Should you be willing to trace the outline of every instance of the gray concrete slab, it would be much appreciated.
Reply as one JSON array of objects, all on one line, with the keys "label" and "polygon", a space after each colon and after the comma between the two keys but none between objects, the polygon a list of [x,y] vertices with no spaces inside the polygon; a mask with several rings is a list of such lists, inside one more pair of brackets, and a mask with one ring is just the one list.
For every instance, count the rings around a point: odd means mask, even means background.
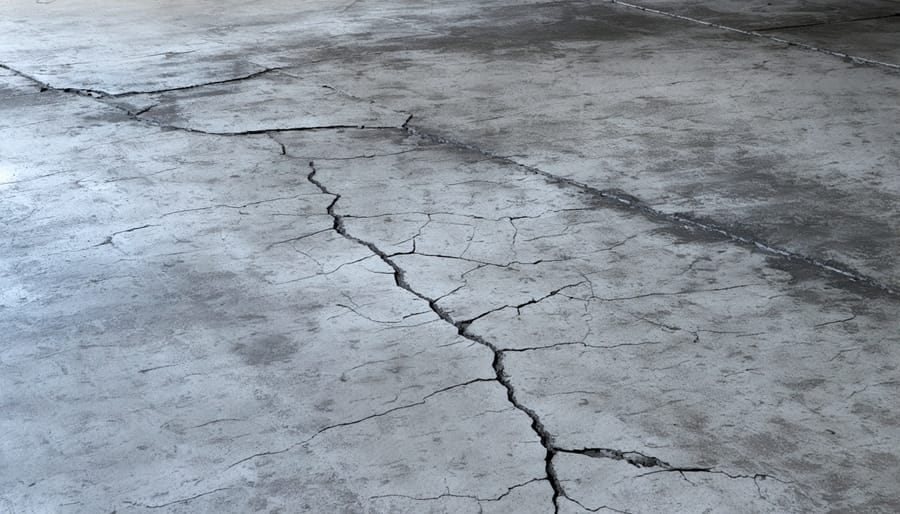
[{"label": "gray concrete slab", "polygon": [[[10,1],[0,22],[0,217],[5,235],[0,240],[0,512],[145,512],[895,512],[900,508],[899,297],[898,71],[616,4],[491,1],[414,5],[402,2],[105,3],[75,0],[42,4]],[[722,15],[761,22],[832,19],[826,10],[781,3],[771,16],[750,5],[719,3]],[[871,1],[851,8],[855,17],[885,5]],[[861,50],[879,52],[877,40],[856,39]],[[680,10],[701,5],[667,2]]]},{"label": "gray concrete slab", "polygon": [[[452,37],[411,39],[393,48],[391,65],[405,70],[402,78],[383,74],[385,55],[356,59],[353,73],[325,68],[319,79],[359,96],[415,114],[409,126],[450,139],[644,204],[663,213],[721,228],[734,236],[809,257],[870,278],[896,290],[899,279],[895,248],[900,244],[895,208],[899,188],[894,171],[900,164],[896,150],[899,76],[893,69],[847,63],[806,50],[615,6],[581,6],[571,12],[555,4],[544,7],[544,16],[559,16],[562,27],[586,17],[597,34],[562,30],[540,51],[530,36],[542,23],[532,10],[504,11],[504,19],[516,19],[533,28],[514,33],[473,21],[473,37],[458,51]],[[510,50],[516,47],[531,48],[532,54]]]}]

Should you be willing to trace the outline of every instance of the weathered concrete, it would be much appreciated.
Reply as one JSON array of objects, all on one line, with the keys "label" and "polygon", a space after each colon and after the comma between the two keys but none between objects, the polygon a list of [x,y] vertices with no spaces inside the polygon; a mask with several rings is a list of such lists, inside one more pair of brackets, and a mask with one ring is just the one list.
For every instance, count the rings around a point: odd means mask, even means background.
[{"label": "weathered concrete", "polygon": [[[858,28],[895,20],[842,21],[885,14],[895,2],[836,3],[763,4],[647,1],[655,13],[622,3],[481,1],[434,4],[283,2],[80,2],[8,3],[0,23],[0,221],[0,412],[0,512],[689,512],[895,512],[900,509],[900,329],[898,71],[890,66],[893,49]],[[783,29],[791,39],[879,61],[849,63],[834,55],[753,35],[705,25],[705,21],[747,30],[816,23],[828,25]]]},{"label": "weathered concrete", "polygon": [[826,0],[791,0],[783,1],[753,0],[749,1],[731,0],[638,0],[633,4],[746,30],[762,30],[777,27],[837,23],[863,18],[872,18],[892,15],[898,12],[898,3],[894,0],[861,0],[850,3],[834,2]]}]

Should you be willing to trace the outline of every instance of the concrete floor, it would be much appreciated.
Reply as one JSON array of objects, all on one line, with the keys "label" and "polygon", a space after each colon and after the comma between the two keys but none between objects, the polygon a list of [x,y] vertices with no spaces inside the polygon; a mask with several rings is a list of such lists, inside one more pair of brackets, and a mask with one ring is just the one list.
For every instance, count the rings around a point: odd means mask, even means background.
[{"label": "concrete floor", "polygon": [[0,513],[248,512],[497,513],[900,512],[900,4],[897,0],[748,2],[736,0],[530,1],[178,1],[6,0],[0,8],[0,190]]}]

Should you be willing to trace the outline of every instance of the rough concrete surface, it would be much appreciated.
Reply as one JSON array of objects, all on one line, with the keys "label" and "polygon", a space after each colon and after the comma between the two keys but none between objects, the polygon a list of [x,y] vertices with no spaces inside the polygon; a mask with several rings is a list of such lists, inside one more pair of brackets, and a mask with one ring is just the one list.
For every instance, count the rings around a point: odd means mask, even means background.
[{"label": "rough concrete surface", "polygon": [[900,503],[900,59],[895,42],[898,2],[577,1],[354,2],[11,0],[0,6],[0,463],[0,512],[414,512],[418,513],[899,512]]}]

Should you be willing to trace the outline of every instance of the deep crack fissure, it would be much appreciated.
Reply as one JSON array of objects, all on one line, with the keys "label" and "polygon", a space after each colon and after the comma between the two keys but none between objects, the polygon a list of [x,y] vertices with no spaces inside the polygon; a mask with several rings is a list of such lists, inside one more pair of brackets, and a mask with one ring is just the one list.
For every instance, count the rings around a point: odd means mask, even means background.
[{"label": "deep crack fissure", "polygon": [[637,468],[650,468],[650,470],[635,477],[640,478],[659,473],[678,473],[687,480],[685,473],[704,473],[721,475],[731,479],[749,479],[753,480],[758,492],[762,497],[762,491],[759,484],[760,480],[772,480],[784,484],[790,484],[794,482],[782,480],[772,475],[764,473],[746,474],[735,474],[709,467],[697,466],[676,466],[660,459],[637,451],[627,451],[605,448],[595,448],[567,449],[557,448],[557,452],[581,455],[587,457],[601,459],[608,459],[626,462]]},{"label": "deep crack fissure", "polygon": [[[392,256],[383,251],[375,244],[352,235],[346,229],[343,216],[334,209],[343,196],[328,189],[316,176],[315,162],[308,163],[310,170],[307,179],[324,193],[333,197],[326,210],[333,220],[333,229],[343,237],[355,243],[366,247],[393,270],[396,285],[426,302],[434,313],[443,321],[455,327],[460,336],[490,349],[493,354],[492,366],[496,375],[496,381],[506,389],[508,402],[531,419],[531,428],[538,436],[545,451],[545,475],[553,490],[552,499],[555,511],[559,511],[559,498],[563,497],[575,501],[566,494],[553,466],[553,460],[558,453],[577,454],[592,458],[602,458],[624,461],[638,468],[650,468],[648,472],[639,476],[670,472],[681,473],[704,473],[719,474],[732,479],[752,479],[759,491],[759,480],[771,479],[783,483],[789,483],[768,474],[758,473],[751,475],[733,474],[710,467],[690,466],[675,466],[656,457],[632,450],[627,451],[605,448],[568,449],[555,446],[551,435],[536,412],[519,401],[514,388],[505,369],[504,356],[508,350],[501,348],[480,336],[467,331],[473,320],[457,321],[438,305],[437,300],[428,297],[413,288],[406,279],[406,272],[392,260]],[[580,284],[571,284],[551,292],[547,297],[557,294],[562,290]],[[535,303],[541,300],[534,299],[524,305]]]},{"label": "deep crack fissure", "polygon": [[326,210],[333,220],[333,229],[342,236],[350,241],[366,247],[393,270],[396,285],[426,302],[430,308],[440,319],[456,328],[459,335],[464,338],[488,348],[493,352],[492,366],[496,375],[496,380],[507,390],[507,399],[514,407],[528,416],[531,420],[531,428],[538,436],[542,445],[545,449],[545,473],[553,491],[552,500],[555,512],[559,510],[558,499],[565,494],[552,463],[557,451],[552,441],[552,437],[546,429],[537,414],[518,400],[515,391],[505,370],[503,359],[504,352],[495,345],[479,336],[467,332],[465,324],[455,320],[442,308],[438,305],[436,300],[429,298],[413,288],[405,278],[405,271],[393,261],[390,255],[378,248],[374,243],[363,240],[354,236],[347,231],[342,216],[335,211],[335,206],[341,198],[340,194],[330,191],[316,176],[315,162],[310,161],[309,165],[310,171],[306,178],[324,193],[334,197]]},{"label": "deep crack fissure", "polygon": [[[637,451],[626,451],[604,448],[596,448],[566,449],[558,448],[558,452],[582,455],[593,458],[600,458],[624,461],[636,467],[643,468],[661,468],[669,470],[677,469],[666,462],[656,457],[650,456]],[[689,469],[696,471],[708,471],[710,468],[676,468],[683,470]]]}]

